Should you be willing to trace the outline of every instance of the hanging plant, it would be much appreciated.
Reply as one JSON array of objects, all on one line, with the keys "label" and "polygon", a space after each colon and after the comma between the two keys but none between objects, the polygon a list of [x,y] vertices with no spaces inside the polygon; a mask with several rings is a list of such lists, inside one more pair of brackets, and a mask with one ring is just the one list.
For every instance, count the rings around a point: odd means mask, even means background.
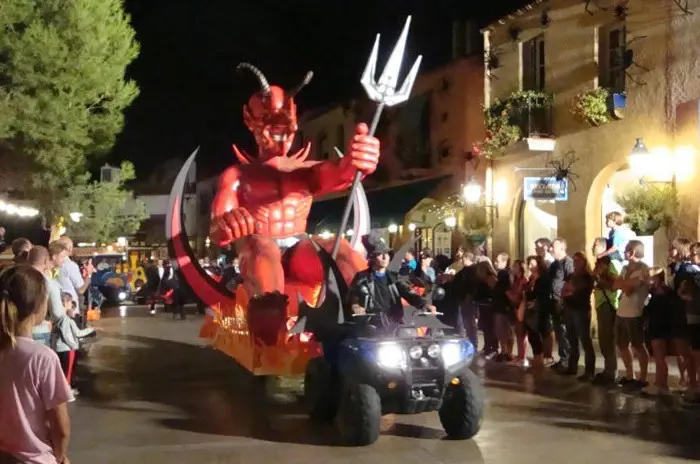
[{"label": "hanging plant", "polygon": [[593,126],[599,126],[607,123],[611,121],[608,105],[608,101],[611,93],[605,88],[598,87],[598,88],[581,92],[575,96],[572,105],[571,112],[579,119]]},{"label": "hanging plant", "polygon": [[486,138],[481,143],[478,151],[487,158],[502,155],[505,150],[519,141],[523,136],[522,131],[518,124],[518,116],[522,115],[524,111],[529,111],[533,109],[544,108],[552,104],[552,96],[544,92],[527,90],[515,92],[503,100],[495,100],[493,104],[484,110],[486,133]]},{"label": "hanging plant", "polygon": [[661,227],[671,228],[679,214],[679,202],[675,187],[671,185],[664,185],[660,186],[648,184],[642,184],[631,188],[615,196],[615,201],[625,210],[625,222],[639,235],[651,235]]}]

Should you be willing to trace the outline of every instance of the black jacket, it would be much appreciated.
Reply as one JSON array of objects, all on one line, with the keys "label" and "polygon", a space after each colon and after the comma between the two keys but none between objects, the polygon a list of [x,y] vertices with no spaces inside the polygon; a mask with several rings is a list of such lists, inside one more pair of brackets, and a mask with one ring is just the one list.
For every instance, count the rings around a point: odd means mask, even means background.
[{"label": "black jacket", "polygon": [[[420,309],[425,307],[430,301],[413,292],[408,284],[395,272],[387,271],[386,275],[391,296],[391,306],[388,308],[376,308],[374,303],[375,301],[375,276],[373,271],[367,269],[356,274],[350,285],[348,297],[348,306],[350,307],[355,304],[364,307],[368,313],[386,312],[391,320],[398,321],[402,319],[404,312],[401,298],[405,299],[410,305]],[[363,291],[363,287],[367,290]]]}]

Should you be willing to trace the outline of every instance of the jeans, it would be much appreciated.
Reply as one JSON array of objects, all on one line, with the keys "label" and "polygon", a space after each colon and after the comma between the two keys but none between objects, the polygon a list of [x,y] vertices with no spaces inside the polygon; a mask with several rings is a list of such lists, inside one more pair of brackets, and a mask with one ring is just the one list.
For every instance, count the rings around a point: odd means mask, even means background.
[{"label": "jeans", "polygon": [[583,347],[585,359],[585,373],[593,376],[595,369],[595,353],[592,340],[591,331],[591,315],[590,310],[572,309],[566,308],[564,313],[570,350],[569,362],[567,367],[569,371],[574,372],[578,370],[578,364],[580,356],[580,348],[579,343]]},{"label": "jeans", "polygon": [[608,302],[604,302],[596,308],[598,331],[598,339],[601,353],[605,361],[604,373],[609,375],[614,378],[617,374],[617,357],[614,333],[615,333],[615,322],[616,312]]},{"label": "jeans", "polygon": [[[565,367],[569,367],[569,362],[570,346],[569,339],[567,335],[567,329],[562,301],[554,301],[552,307],[552,311],[551,315],[553,327],[558,347],[559,363]],[[589,327],[590,325],[590,319],[589,321]]]},{"label": "jeans", "polygon": [[493,307],[490,302],[476,302],[476,306],[478,310],[478,317],[480,329],[482,330],[484,337],[484,345],[483,349],[485,352],[498,351],[498,338],[496,337],[495,324],[495,315]]}]

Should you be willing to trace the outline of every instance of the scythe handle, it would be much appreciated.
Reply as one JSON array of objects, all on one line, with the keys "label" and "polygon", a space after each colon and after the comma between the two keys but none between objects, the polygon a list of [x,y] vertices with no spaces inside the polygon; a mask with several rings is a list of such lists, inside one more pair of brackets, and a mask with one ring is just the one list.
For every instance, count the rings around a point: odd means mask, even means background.
[{"label": "scythe handle", "polygon": [[[331,255],[333,259],[336,259],[340,247],[340,243],[343,233],[347,227],[355,193],[362,179],[362,173],[358,171],[354,177],[350,191],[341,220],[340,227],[335,239],[335,240]],[[368,133],[369,136],[374,136],[382,113],[385,106],[384,102],[379,102],[374,114]]]}]

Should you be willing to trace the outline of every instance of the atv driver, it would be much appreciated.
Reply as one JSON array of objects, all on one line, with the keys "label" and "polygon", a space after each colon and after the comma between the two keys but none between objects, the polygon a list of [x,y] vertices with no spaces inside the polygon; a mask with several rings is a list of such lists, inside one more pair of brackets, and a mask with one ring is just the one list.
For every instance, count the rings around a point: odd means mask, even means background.
[{"label": "atv driver", "polygon": [[400,278],[398,274],[387,269],[390,262],[390,249],[381,236],[373,232],[361,238],[367,253],[369,268],[357,273],[350,285],[349,292],[349,306],[354,315],[369,314],[379,314],[382,326],[387,327],[402,323],[404,318],[404,308],[401,301],[402,297],[412,306],[418,309],[435,313],[437,309],[423,297],[413,292],[408,284]]}]

